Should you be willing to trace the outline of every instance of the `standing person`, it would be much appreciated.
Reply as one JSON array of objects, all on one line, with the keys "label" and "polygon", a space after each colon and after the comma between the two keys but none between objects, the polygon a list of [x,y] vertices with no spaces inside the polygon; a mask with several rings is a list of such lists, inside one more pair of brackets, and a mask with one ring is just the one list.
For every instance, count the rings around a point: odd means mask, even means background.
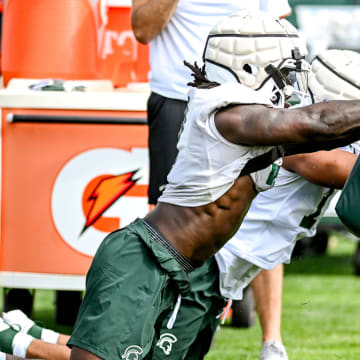
[{"label": "standing person", "polygon": [[309,64],[304,60],[306,49],[295,28],[285,20],[280,21],[262,12],[233,14],[216,25],[209,34],[204,53],[205,68],[191,66],[194,76],[194,89],[189,90],[189,100],[183,128],[178,145],[179,153],[168,177],[169,181],[155,208],[143,219],[138,219],[128,226],[111,233],[100,245],[87,275],[85,295],[69,345],[72,346],[71,360],[116,359],[150,359],[159,334],[159,328],[167,315],[172,312],[167,327],[172,328],[181,304],[181,298],[189,293],[191,289],[187,274],[197,267],[214,263],[213,255],[225,244],[238,228],[256,194],[273,186],[279,166],[273,160],[285,154],[332,148],[360,139],[360,101],[334,101],[293,109],[284,109],[286,96],[296,93],[302,100],[306,95]]}]

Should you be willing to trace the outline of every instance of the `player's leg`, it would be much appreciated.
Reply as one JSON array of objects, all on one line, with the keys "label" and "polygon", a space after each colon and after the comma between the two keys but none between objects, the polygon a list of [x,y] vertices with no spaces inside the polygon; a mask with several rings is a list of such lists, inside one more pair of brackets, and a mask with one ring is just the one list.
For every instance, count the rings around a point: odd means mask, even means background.
[{"label": "player's leg", "polygon": [[186,353],[184,360],[200,360],[204,359],[206,355],[209,351],[215,339],[216,332],[219,327],[219,317],[223,310],[226,303],[223,298],[216,298],[212,300],[212,305],[206,313],[203,320],[200,330],[197,335],[195,339]]},{"label": "player's leg", "polygon": [[272,270],[262,270],[251,283],[251,286],[253,290],[257,310],[262,330],[262,341],[272,340],[281,341],[281,319],[282,297],[283,269],[283,265],[281,264]]},{"label": "player's leg", "polygon": [[167,175],[171,168],[175,160],[177,153],[177,147],[178,136],[184,117],[184,113],[186,106],[186,102],[184,101],[166,98],[156,93],[152,93],[147,103],[148,113],[149,137],[150,176],[149,185],[149,204],[156,204],[157,200],[161,193],[163,188],[166,183]]},{"label": "player's leg", "polygon": [[262,330],[262,339],[263,345],[259,360],[283,360],[287,359],[286,351],[282,344],[281,331],[282,290],[283,286],[283,265],[281,264],[272,270],[262,270],[251,283],[251,286],[253,290],[256,306]]},{"label": "player's leg", "polygon": [[[181,285],[185,293],[190,287],[185,272],[167,249],[154,239],[148,231],[142,220],[138,219],[126,228],[111,234],[102,242],[94,258],[86,279],[86,291],[69,345],[76,347],[72,353],[73,359],[90,359],[90,353],[107,360],[128,359],[140,357],[145,358],[150,351],[156,334],[155,325],[160,315],[171,310],[175,302],[177,294],[182,291]],[[81,352],[79,348],[85,351]]]},{"label": "player's leg", "polygon": [[225,304],[225,299],[219,294],[219,271],[215,259],[212,258],[199,268],[190,273],[189,277],[192,287],[191,293],[182,299],[180,308],[173,326],[170,330],[167,327],[169,317],[166,317],[162,324],[160,331],[160,337],[154,342],[152,360],[170,359],[175,360],[189,359],[202,360],[208,351],[219,321],[219,317]]}]

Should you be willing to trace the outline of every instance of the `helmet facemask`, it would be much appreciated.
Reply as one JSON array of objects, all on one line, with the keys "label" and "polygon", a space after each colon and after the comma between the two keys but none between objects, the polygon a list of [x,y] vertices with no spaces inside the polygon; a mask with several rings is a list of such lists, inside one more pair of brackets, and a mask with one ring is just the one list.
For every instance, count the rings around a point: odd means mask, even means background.
[{"label": "helmet facemask", "polygon": [[302,106],[308,103],[310,96],[308,92],[308,78],[311,68],[310,64],[306,61],[304,56],[301,56],[297,48],[294,48],[292,52],[293,57],[285,59],[276,67],[270,63],[264,70],[270,75],[259,88],[265,87],[266,82],[272,83],[273,87],[272,89],[271,100],[274,106],[274,107],[283,108],[287,102],[293,105]]}]

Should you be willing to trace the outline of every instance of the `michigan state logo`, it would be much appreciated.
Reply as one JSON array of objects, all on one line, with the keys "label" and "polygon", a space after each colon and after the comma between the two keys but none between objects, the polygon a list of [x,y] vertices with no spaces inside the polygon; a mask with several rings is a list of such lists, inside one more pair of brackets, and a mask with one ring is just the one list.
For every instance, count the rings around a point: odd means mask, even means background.
[{"label": "michigan state logo", "polygon": [[126,360],[138,360],[142,358],[140,357],[139,357],[143,352],[142,348],[139,346],[135,345],[132,345],[128,346],[121,357]]},{"label": "michigan state logo", "polygon": [[163,350],[163,351],[166,355],[170,355],[171,350],[172,352],[173,342],[174,344],[177,340],[177,339],[173,334],[169,333],[165,333],[161,335],[156,345],[157,346],[161,349]]}]

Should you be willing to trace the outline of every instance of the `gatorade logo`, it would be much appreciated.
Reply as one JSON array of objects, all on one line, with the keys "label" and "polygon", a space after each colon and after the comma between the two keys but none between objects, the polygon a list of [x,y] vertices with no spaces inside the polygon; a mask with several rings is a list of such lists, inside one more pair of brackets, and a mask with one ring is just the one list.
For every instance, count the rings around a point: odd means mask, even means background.
[{"label": "gatorade logo", "polygon": [[148,165],[148,153],[146,148],[134,148],[129,151],[111,148],[105,148],[87,151],[76,156],[68,161],[59,172],[53,187],[51,202],[52,216],[56,229],[66,243],[76,250],[86,255],[93,256],[101,242],[107,234],[121,227],[125,226],[137,217],[143,217],[148,211],[147,197]]},{"label": "gatorade logo", "polygon": [[[93,224],[97,229],[107,232],[112,230],[106,226],[102,226],[101,216],[110,206],[122,196],[126,194],[129,189],[135,185],[137,180],[133,178],[135,174],[138,170],[134,171],[130,171],[126,173],[118,175],[102,175],[92,180],[85,189],[82,201],[83,210],[86,217],[86,222],[81,232],[81,234]],[[115,229],[119,227],[115,225]]]}]

